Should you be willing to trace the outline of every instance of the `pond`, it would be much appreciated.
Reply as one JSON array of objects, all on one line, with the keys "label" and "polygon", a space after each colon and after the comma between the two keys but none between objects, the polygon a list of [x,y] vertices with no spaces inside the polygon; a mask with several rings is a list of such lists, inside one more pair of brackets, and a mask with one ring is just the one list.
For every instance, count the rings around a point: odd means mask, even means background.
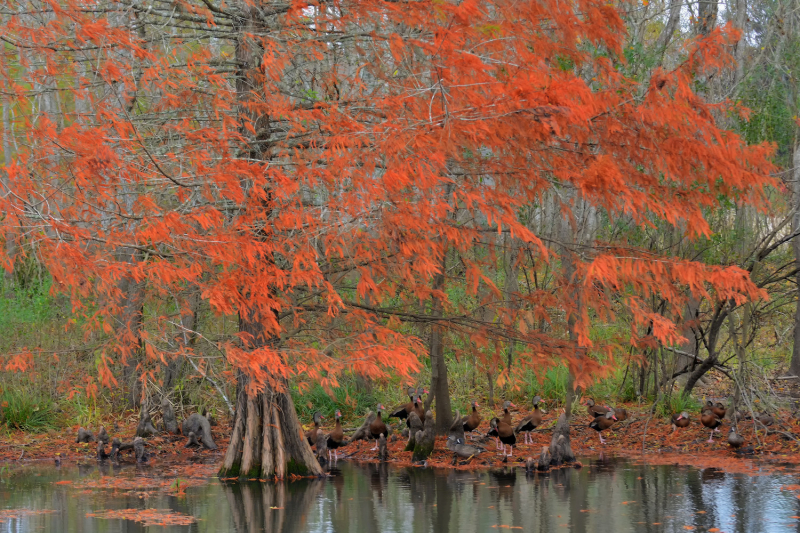
[{"label": "pond", "polygon": [[[390,464],[352,464],[341,460],[328,479],[278,484],[211,482],[189,487],[181,497],[162,490],[148,490],[140,486],[161,483],[154,468],[82,466],[57,468],[43,464],[0,469],[0,531],[94,532],[179,531],[214,532],[437,532],[465,533],[516,530],[528,532],[590,532],[594,533],[716,531],[746,533],[800,531],[800,501],[794,492],[780,487],[797,483],[797,477],[784,474],[753,476],[675,465],[648,465],[617,458],[583,458],[584,468],[555,470],[545,474],[526,475],[523,468],[473,471],[439,470],[394,467]],[[154,515],[149,522],[159,522],[162,516],[195,517],[190,525],[151,525],[102,513],[120,509],[172,511],[173,515]],[[115,489],[97,488],[110,480],[118,484]],[[11,509],[41,511],[23,513]]]}]

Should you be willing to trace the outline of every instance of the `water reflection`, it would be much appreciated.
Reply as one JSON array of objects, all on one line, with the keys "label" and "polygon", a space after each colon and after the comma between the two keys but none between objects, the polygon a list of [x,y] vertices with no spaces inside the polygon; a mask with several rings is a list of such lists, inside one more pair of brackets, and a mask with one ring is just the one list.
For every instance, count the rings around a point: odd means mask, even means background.
[{"label": "water reflection", "polygon": [[0,477],[0,508],[54,509],[58,512],[0,522],[0,531],[134,532],[146,529],[132,521],[91,519],[85,513],[106,509],[170,509],[195,516],[200,520],[189,527],[158,527],[158,531],[307,533],[314,532],[349,532],[472,533],[502,530],[501,525],[529,532],[686,532],[686,525],[702,532],[714,528],[730,533],[747,533],[799,531],[800,502],[793,492],[780,490],[781,485],[797,483],[792,475],[747,477],[710,468],[700,470],[678,465],[644,465],[608,457],[584,460],[584,468],[555,470],[548,473],[526,474],[523,469],[509,466],[477,472],[440,471],[418,468],[398,468],[388,464],[356,465],[341,461],[328,479],[278,484],[212,482],[206,486],[189,489],[182,499],[157,492],[142,498],[135,495],[102,491],[85,494],[72,485],[55,485],[55,481],[105,476],[153,475],[153,470],[108,465],[57,469],[44,465]]}]

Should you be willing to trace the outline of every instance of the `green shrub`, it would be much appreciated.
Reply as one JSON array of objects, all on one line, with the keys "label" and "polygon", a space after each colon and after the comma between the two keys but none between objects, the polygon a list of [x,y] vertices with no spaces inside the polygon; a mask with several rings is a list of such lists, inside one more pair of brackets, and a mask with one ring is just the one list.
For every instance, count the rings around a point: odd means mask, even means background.
[{"label": "green shrub", "polygon": [[52,429],[57,426],[57,415],[49,400],[33,396],[21,391],[6,391],[0,395],[0,422],[9,427],[31,432]]},{"label": "green shrub", "polygon": [[665,397],[657,406],[657,413],[661,416],[670,417],[675,413],[679,413],[685,411],[691,414],[698,413],[701,406],[701,402],[695,398],[690,396],[685,396],[681,394],[675,394]]},{"label": "green shrub", "polygon": [[[339,381],[339,387],[332,389],[333,396],[331,396],[319,385],[315,383],[301,393],[296,386],[292,387],[292,398],[302,423],[308,423],[312,420],[314,411],[322,413],[329,421],[333,420],[335,412],[339,408],[344,419],[355,420],[361,418],[370,410],[375,411],[379,401],[374,391],[367,391],[358,387],[355,378],[346,377]],[[394,405],[385,405],[386,409],[391,409]]]}]

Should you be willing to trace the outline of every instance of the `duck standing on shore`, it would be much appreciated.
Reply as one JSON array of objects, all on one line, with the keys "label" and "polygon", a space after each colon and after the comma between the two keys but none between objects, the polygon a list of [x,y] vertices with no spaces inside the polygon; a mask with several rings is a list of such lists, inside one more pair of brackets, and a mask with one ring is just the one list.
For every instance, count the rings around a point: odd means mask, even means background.
[{"label": "duck standing on shore", "polygon": [[721,419],[710,409],[705,409],[701,417],[701,423],[707,428],[711,429],[711,433],[709,438],[708,443],[713,443],[713,435],[714,431],[719,431],[719,427],[722,423]]}]

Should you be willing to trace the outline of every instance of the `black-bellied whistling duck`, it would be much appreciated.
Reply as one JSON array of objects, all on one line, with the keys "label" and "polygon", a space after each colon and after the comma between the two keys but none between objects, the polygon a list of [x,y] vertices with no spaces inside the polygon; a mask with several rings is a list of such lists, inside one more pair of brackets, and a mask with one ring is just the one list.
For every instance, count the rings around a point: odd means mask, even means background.
[{"label": "black-bellied whistling duck", "polygon": [[516,408],[517,406],[510,401],[504,401],[503,407],[504,413],[501,419],[502,421],[510,426],[512,422],[511,414],[509,411],[509,407],[513,407]]},{"label": "black-bellied whistling duck", "polygon": [[538,427],[542,422],[542,414],[539,408],[539,403],[543,403],[539,395],[534,397],[532,404],[535,410],[531,413],[520,422],[515,429],[515,433],[525,432],[525,445],[532,441],[529,433]]},{"label": "black-bellied whistling duck", "polygon": [[592,419],[611,411],[611,409],[607,407],[596,405],[595,401],[591,398],[588,398],[585,404],[583,404],[587,406],[587,410]]},{"label": "black-bellied whistling duck", "polygon": [[310,446],[315,446],[317,438],[320,427],[320,420],[325,418],[320,412],[314,412],[313,419],[314,426],[311,430],[306,431],[305,436]]},{"label": "black-bellied whistling duck", "polygon": [[714,405],[712,401],[709,400],[705,402],[704,407],[703,405],[700,410],[701,416],[704,411],[708,409],[713,411]]},{"label": "black-bellied whistling duck", "polygon": [[701,421],[704,426],[711,429],[711,433],[709,438],[708,443],[713,443],[713,435],[714,431],[718,429],[722,422],[716,414],[710,409],[705,409],[701,417]]},{"label": "black-bellied whistling duck", "polygon": [[765,426],[770,426],[775,423],[774,422],[774,418],[769,414],[765,412],[760,413],[756,418],[757,421]]},{"label": "black-bellied whistling duck", "polygon": [[614,414],[616,418],[617,421],[622,421],[627,420],[628,416],[626,409],[622,408],[610,408],[610,409]]},{"label": "black-bellied whistling duck", "polygon": [[387,428],[386,424],[382,421],[382,411],[385,407],[380,403],[377,408],[376,418],[371,423],[369,427],[371,438],[375,439],[375,447],[371,450],[378,450],[378,440],[381,435],[387,435]]},{"label": "black-bellied whistling duck", "polygon": [[731,427],[728,438],[728,444],[735,449],[740,448],[744,443],[744,439],[742,435],[737,434],[735,427]]},{"label": "black-bellied whistling duck", "polygon": [[424,395],[429,393],[429,392],[426,388],[422,387],[418,387],[416,391],[416,395],[420,398],[419,399],[420,404],[424,404],[423,394]]},{"label": "black-bellied whistling duck", "polygon": [[[418,396],[414,399],[413,410],[417,415],[419,417],[420,421],[424,423],[425,418],[425,414],[422,403],[421,397]],[[410,429],[410,421],[406,417],[406,424]]]},{"label": "black-bellied whistling duck", "polygon": [[611,427],[617,419],[612,411],[609,411],[595,418],[589,425],[590,428],[598,431],[598,435],[600,439],[601,444],[605,444],[605,441],[602,436],[601,432]]},{"label": "black-bellied whistling duck", "polygon": [[472,401],[472,412],[467,416],[463,417],[463,430],[471,432],[475,431],[479,426],[482,420],[481,414],[477,410],[479,406],[477,401]]},{"label": "black-bellied whistling duck", "polygon": [[393,417],[401,419],[406,419],[408,415],[414,408],[414,401],[416,394],[416,389],[413,387],[409,387],[407,391],[409,398],[409,402],[396,407],[388,417],[391,418]]},{"label": "black-bellied whistling duck", "polygon": [[687,412],[683,411],[684,412],[673,414],[671,419],[673,427],[674,432],[678,427],[683,428],[688,427],[691,421]]},{"label": "black-bellied whistling duck", "polygon": [[[498,420],[501,420],[508,425],[511,426],[512,418],[508,408],[511,407],[517,407],[510,401],[505,401],[503,405],[504,415]],[[500,448],[500,441],[499,436],[495,436],[496,444],[496,448]]]},{"label": "black-bellied whistling duck", "polygon": [[328,435],[327,445],[328,449],[329,461],[330,462],[331,449],[334,453],[334,460],[338,460],[338,454],[337,449],[344,444],[344,433],[340,421],[341,413],[338,409],[335,414],[335,418],[336,422],[334,430]]},{"label": "black-bellied whistling duck", "polygon": [[[516,435],[511,425],[504,422],[502,419],[494,418],[490,423],[492,428],[489,433],[490,434],[496,435],[500,442],[504,444],[502,454],[507,457],[513,457],[513,445],[516,444]],[[509,453],[506,453],[506,446],[509,446]]]},{"label": "black-bellied whistling duck", "polygon": [[721,402],[717,402],[711,409],[714,414],[720,419],[724,419],[727,410],[725,406]]}]

